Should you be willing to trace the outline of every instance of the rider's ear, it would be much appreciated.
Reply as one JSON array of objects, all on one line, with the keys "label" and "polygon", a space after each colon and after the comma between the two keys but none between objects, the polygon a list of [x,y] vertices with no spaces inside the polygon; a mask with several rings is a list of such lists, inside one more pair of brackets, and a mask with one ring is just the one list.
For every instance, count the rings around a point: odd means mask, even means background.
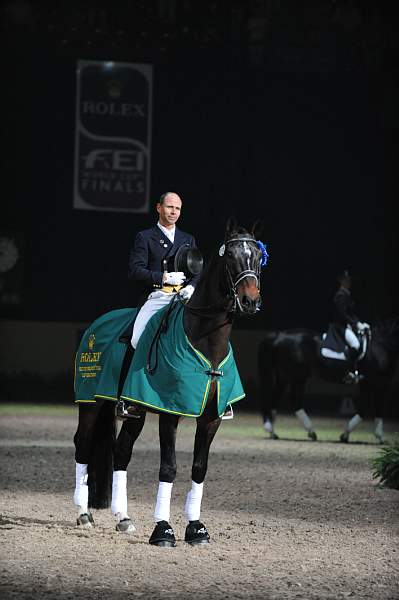
[{"label": "rider's ear", "polygon": [[259,239],[262,233],[264,228],[264,224],[261,220],[257,220],[253,225],[251,231],[251,233],[255,239]]},{"label": "rider's ear", "polygon": [[234,216],[230,216],[227,221],[226,226],[226,237],[229,237],[230,234],[237,229],[237,222],[235,217]]}]

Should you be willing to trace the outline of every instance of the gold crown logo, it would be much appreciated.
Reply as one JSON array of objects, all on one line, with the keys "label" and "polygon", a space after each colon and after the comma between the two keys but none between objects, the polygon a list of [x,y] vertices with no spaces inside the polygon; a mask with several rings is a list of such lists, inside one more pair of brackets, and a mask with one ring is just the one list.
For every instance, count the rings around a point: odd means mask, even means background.
[{"label": "gold crown logo", "polygon": [[93,350],[95,342],[95,335],[93,333],[89,335],[88,342],[88,346],[90,350]]}]

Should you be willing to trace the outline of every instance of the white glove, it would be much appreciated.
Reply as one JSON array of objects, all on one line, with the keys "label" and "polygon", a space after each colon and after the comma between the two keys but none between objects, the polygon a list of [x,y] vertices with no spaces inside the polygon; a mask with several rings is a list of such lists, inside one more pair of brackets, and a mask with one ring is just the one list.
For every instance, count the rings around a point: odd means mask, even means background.
[{"label": "white glove", "polygon": [[369,324],[365,322],[360,322],[360,320],[357,324],[357,328],[359,332],[363,333],[366,329],[370,329],[370,325]]},{"label": "white glove", "polygon": [[180,290],[179,294],[182,299],[186,301],[187,301],[191,298],[192,294],[193,293],[195,288],[191,285],[187,285],[187,286]]},{"label": "white glove", "polygon": [[163,283],[165,284],[174,285],[182,285],[186,278],[184,274],[184,272],[166,272],[164,275],[163,279]]}]

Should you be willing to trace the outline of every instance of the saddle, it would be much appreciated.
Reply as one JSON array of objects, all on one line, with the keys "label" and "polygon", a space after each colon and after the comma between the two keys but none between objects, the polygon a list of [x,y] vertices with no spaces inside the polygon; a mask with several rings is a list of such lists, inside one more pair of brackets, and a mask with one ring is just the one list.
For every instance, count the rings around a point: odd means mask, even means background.
[{"label": "saddle", "polygon": [[[320,349],[321,357],[341,361],[350,361],[350,352],[351,348],[345,344],[341,337],[336,335],[335,330],[332,335],[329,327],[329,332],[322,335],[322,341]],[[367,352],[370,333],[366,332],[362,332],[357,334],[360,344],[360,349],[355,361],[359,362],[364,358]],[[331,343],[331,337],[334,337],[335,343]]]}]

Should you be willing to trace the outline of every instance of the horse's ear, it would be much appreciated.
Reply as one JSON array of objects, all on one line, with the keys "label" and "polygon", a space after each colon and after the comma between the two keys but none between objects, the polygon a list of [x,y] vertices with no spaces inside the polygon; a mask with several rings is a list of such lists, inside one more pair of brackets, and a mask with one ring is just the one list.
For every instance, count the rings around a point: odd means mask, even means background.
[{"label": "horse's ear", "polygon": [[237,229],[237,222],[235,217],[234,216],[230,216],[227,221],[226,226],[226,230],[225,234],[227,238],[231,233]]},{"label": "horse's ear", "polygon": [[259,239],[262,233],[264,228],[264,224],[261,220],[257,220],[253,225],[251,231],[251,233],[255,239]]}]

